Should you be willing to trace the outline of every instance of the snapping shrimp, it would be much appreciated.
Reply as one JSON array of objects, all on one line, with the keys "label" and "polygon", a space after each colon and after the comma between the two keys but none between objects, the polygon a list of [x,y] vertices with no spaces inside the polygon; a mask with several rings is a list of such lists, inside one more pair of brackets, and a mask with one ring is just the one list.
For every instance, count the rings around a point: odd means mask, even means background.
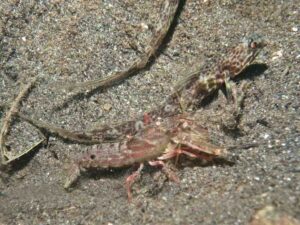
[{"label": "snapping shrimp", "polygon": [[[166,168],[165,161],[172,159],[177,160],[179,156],[183,154],[191,158],[195,158],[207,160],[212,160],[217,157],[225,157],[227,153],[226,149],[215,145],[210,142],[207,130],[201,126],[199,122],[193,119],[193,114],[188,115],[180,114],[179,105],[183,104],[187,107],[192,106],[202,100],[224,84],[228,87],[229,79],[237,76],[249,65],[253,62],[261,49],[265,46],[264,42],[250,38],[245,41],[236,47],[205,76],[197,74],[193,74],[189,76],[178,86],[176,95],[172,95],[168,98],[167,103],[175,106],[175,116],[169,116],[166,107],[146,114],[143,119],[144,123],[140,126],[136,126],[139,121],[135,123],[130,122],[119,125],[117,129],[121,130],[125,128],[131,132],[122,139],[113,143],[105,144],[84,154],[81,158],[74,162],[71,175],[67,180],[65,184],[65,188],[69,188],[77,179],[80,175],[82,171],[98,168],[116,168],[129,166],[139,164],[139,169],[127,178],[125,184],[129,201],[132,197],[131,190],[132,185],[139,175],[146,161],[150,166],[161,166],[163,170],[170,179],[178,182],[178,177],[171,172]],[[101,128],[97,132],[101,134]],[[136,128],[141,126],[141,130]]]}]

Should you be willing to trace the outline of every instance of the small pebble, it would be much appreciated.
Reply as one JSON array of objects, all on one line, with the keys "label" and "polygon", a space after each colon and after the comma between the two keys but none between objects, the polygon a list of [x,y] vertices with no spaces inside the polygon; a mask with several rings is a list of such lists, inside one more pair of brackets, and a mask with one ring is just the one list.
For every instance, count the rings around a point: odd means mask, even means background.
[{"label": "small pebble", "polygon": [[283,54],[283,50],[280,50],[272,54],[272,61],[278,60],[278,59],[282,58]]},{"label": "small pebble", "polygon": [[108,103],[105,103],[102,108],[104,109],[102,110],[109,111],[112,109],[112,105]]}]

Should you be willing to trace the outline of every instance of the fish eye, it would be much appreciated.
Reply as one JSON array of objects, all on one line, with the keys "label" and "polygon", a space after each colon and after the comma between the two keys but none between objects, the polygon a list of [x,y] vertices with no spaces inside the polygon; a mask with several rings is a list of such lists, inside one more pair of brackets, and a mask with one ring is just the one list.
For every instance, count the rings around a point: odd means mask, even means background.
[{"label": "fish eye", "polygon": [[250,48],[254,49],[257,48],[257,42],[253,41],[250,43]]}]

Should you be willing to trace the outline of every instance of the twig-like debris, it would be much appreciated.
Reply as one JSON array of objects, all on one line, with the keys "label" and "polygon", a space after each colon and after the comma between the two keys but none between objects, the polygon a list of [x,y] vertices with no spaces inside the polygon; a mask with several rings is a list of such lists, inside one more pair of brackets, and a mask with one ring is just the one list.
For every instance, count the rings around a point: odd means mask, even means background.
[{"label": "twig-like debris", "polygon": [[7,153],[5,156],[6,158],[10,158],[6,160],[3,163],[3,165],[6,165],[15,160],[18,159],[24,155],[30,152],[35,149],[42,144],[45,140],[46,139],[42,139],[38,141],[33,145],[29,148],[21,152],[20,154],[14,155],[12,155],[12,154],[8,157]]},{"label": "twig-like debris", "polygon": [[26,95],[36,82],[37,78],[35,77],[27,84],[23,87],[22,86],[21,90],[16,98],[13,102],[10,109],[7,113],[3,120],[2,127],[2,128],[0,132],[0,141],[1,159],[2,163],[5,163],[6,159],[6,158],[10,159],[8,155],[7,154],[7,149],[5,145],[7,135],[9,131],[12,119],[15,114],[18,113],[20,102],[21,104],[22,98]]},{"label": "twig-like debris", "polygon": [[70,141],[74,141],[78,143],[87,144],[96,144],[101,142],[101,140],[97,139],[90,135],[86,134],[83,132],[70,131],[51,124],[41,121],[31,118],[19,112],[15,115],[22,119],[39,129],[41,129],[45,130],[50,133],[57,135],[62,138]]},{"label": "twig-like debris", "polygon": [[179,0],[170,0],[166,2],[162,14],[161,21],[159,26],[155,32],[151,40],[149,45],[141,56],[133,62],[131,66],[126,69],[122,71],[119,71],[105,78],[101,78],[90,81],[69,85],[62,87],[58,87],[70,91],[86,89],[106,88],[127,78],[133,74],[145,68],[149,62],[152,56],[153,57],[160,47],[168,32],[173,20],[179,4]]}]

